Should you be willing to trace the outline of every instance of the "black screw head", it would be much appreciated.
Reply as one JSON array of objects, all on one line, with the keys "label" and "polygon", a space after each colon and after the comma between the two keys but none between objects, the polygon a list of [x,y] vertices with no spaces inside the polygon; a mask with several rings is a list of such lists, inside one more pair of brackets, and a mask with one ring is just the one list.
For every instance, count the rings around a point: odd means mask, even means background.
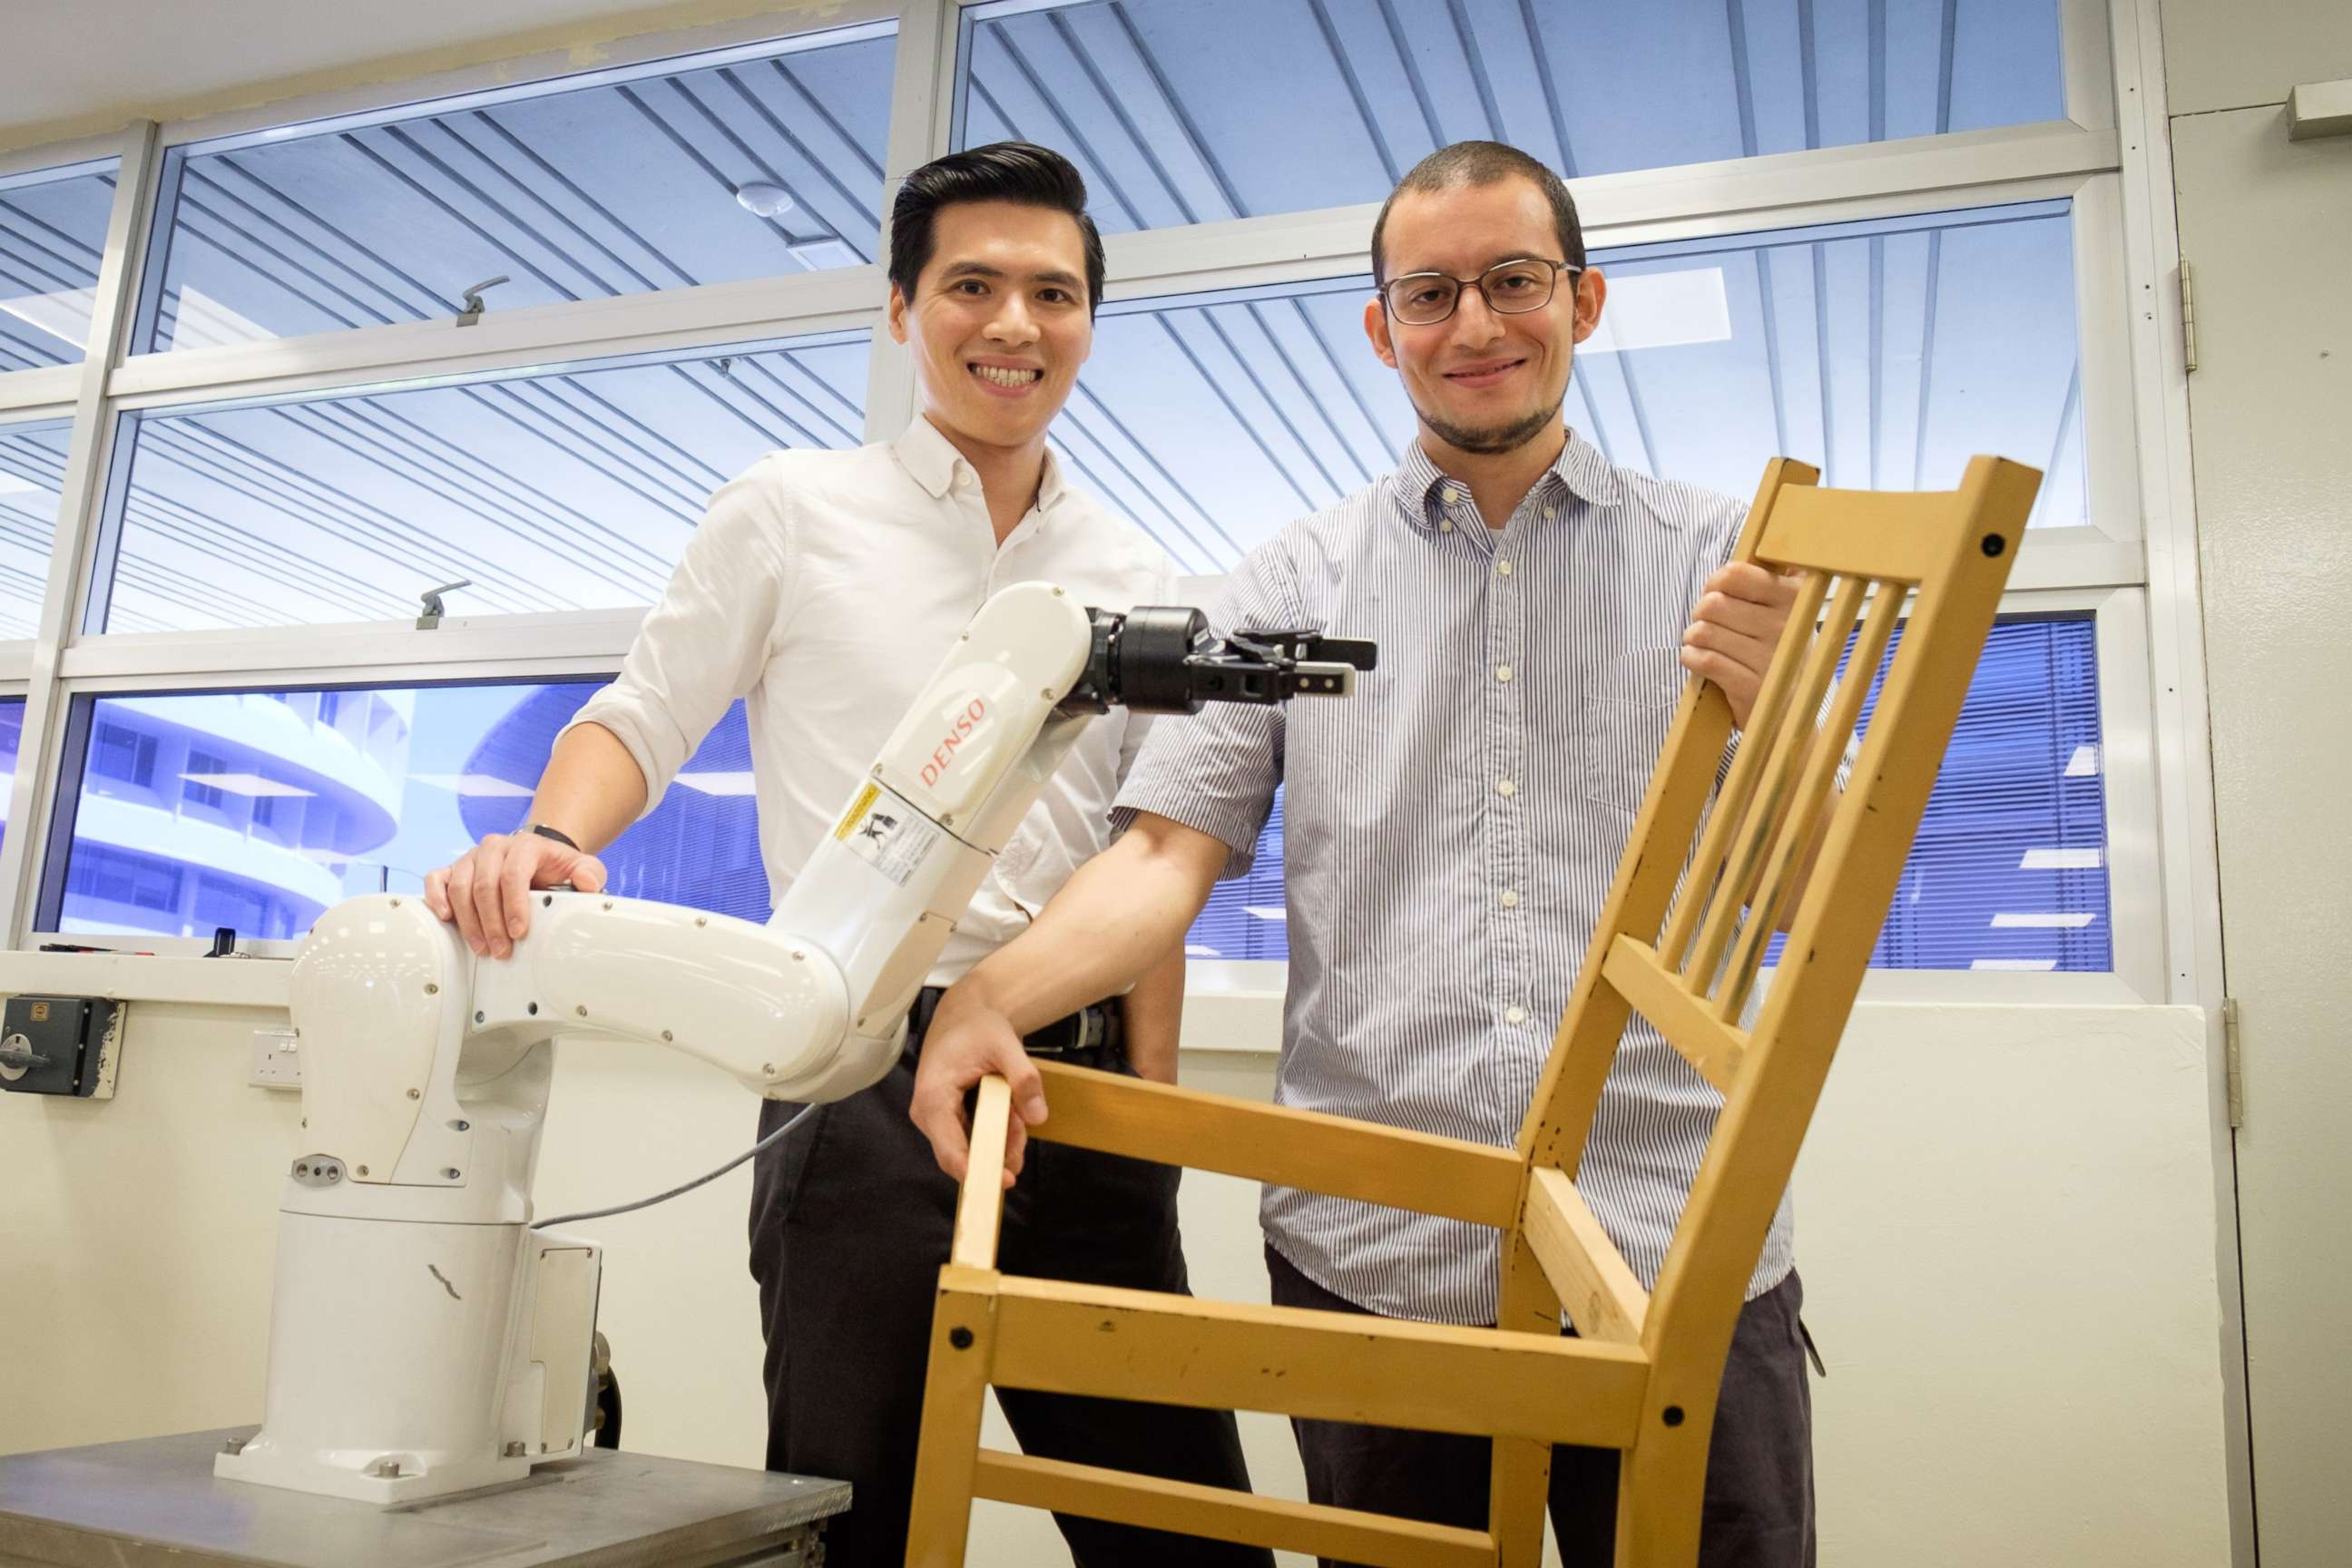
[{"label": "black screw head", "polygon": [[1997,534],[1987,534],[1980,539],[1980,552],[1989,558],[1996,558],[2005,553],[2006,542],[2002,537]]},{"label": "black screw head", "polygon": [[1667,1405],[1662,1413],[1662,1419],[1667,1427],[1677,1427],[1682,1425],[1685,1419],[1685,1412],[1680,1405]]},{"label": "black screw head", "polygon": [[959,1326],[951,1330],[949,1337],[950,1344],[959,1351],[969,1349],[972,1345],[974,1338],[970,1329]]}]

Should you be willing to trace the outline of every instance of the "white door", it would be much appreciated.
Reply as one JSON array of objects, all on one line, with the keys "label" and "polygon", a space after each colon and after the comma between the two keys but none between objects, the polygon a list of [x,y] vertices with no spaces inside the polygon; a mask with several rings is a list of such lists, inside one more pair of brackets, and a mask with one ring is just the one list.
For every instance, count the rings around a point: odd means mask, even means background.
[{"label": "white door", "polygon": [[2245,1113],[2236,1149],[2257,1533],[2263,1568],[2341,1568],[2352,1554],[2352,1473],[2344,1426],[2352,1409],[2352,136],[2290,143],[2282,110],[2276,104],[2177,115],[2171,121],[2182,252],[2191,268],[2199,366],[2189,378],[2204,604],[2227,989],[2240,1008]]}]

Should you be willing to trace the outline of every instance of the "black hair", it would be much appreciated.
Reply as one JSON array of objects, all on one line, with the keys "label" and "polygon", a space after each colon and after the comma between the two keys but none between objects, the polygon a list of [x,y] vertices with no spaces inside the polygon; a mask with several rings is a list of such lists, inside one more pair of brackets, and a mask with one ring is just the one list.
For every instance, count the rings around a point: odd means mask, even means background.
[{"label": "black hair", "polygon": [[1559,175],[1549,166],[1519,149],[1491,141],[1465,141],[1447,145],[1425,156],[1405,174],[1383,204],[1373,228],[1370,252],[1376,281],[1385,281],[1382,237],[1389,213],[1398,197],[1409,192],[1427,194],[1457,187],[1489,185],[1512,177],[1523,177],[1537,184],[1552,210],[1564,260],[1580,269],[1587,262],[1580,218],[1572,197]]},{"label": "black hair", "polygon": [[998,201],[1064,212],[1077,223],[1084,245],[1089,315],[1098,310],[1106,271],[1100,232],[1086,212],[1087,192],[1082,175],[1067,158],[1051,150],[1023,142],[1001,142],[947,154],[911,172],[900,187],[893,202],[887,276],[910,303],[915,300],[918,279],[935,254],[935,223],[940,208],[959,203]]}]

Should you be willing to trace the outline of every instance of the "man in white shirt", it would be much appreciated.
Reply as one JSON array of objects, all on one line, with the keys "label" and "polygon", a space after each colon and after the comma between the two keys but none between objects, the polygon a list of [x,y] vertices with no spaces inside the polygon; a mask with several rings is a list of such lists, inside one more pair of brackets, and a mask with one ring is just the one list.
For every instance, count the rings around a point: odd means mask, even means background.
[{"label": "man in white shirt", "polygon": [[[888,330],[915,353],[923,410],[899,440],[847,452],[775,451],[719,491],[616,679],[559,736],[523,830],[490,838],[427,881],[426,899],[480,953],[503,958],[527,929],[530,889],[567,881],[593,891],[605,878],[593,854],[650,808],[731,700],[746,700],[763,856],[777,901],[945,650],[992,592],[1019,580],[1051,579],[1092,606],[1169,601],[1172,569],[1155,545],[1067,484],[1045,438],[1089,351],[1104,264],[1079,174],[1057,153],[1004,142],[950,155],[910,174],[893,204]],[[1119,709],[1091,726],[1005,849],[952,937],[912,1016],[908,1056],[875,1089],[820,1110],[756,1164],[750,1239],[767,1342],[770,1468],[851,1480],[856,1501],[828,1532],[828,1563],[895,1567],[903,1560],[936,1272],[947,1255],[956,1194],[907,1115],[919,1040],[941,990],[1019,931],[1108,836],[1108,811],[1144,726]],[[1008,1271],[1155,1289],[1184,1289],[1173,1169],[1055,1148],[1034,1155],[1006,1207],[1002,1255]],[[1000,1402],[1028,1452],[1240,1489],[1248,1486],[1232,1415],[1007,1391]],[[1182,976],[1181,947],[1121,1000],[1062,1019],[1030,1037],[1032,1047],[1087,1065],[1172,1079]],[[1065,1517],[1061,1528],[1080,1564],[1225,1563],[1269,1568],[1270,1554]],[[763,1136],[799,1108],[770,1102],[761,1109]]]}]

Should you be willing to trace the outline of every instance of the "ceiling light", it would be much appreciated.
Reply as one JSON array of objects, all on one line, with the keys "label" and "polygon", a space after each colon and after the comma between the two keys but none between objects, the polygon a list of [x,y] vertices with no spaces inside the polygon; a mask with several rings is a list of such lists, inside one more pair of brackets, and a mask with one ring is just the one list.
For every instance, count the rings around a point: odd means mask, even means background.
[{"label": "ceiling light", "polygon": [[772,218],[792,210],[796,205],[792,196],[780,185],[767,181],[753,181],[736,187],[736,200],[747,210],[761,217]]}]

